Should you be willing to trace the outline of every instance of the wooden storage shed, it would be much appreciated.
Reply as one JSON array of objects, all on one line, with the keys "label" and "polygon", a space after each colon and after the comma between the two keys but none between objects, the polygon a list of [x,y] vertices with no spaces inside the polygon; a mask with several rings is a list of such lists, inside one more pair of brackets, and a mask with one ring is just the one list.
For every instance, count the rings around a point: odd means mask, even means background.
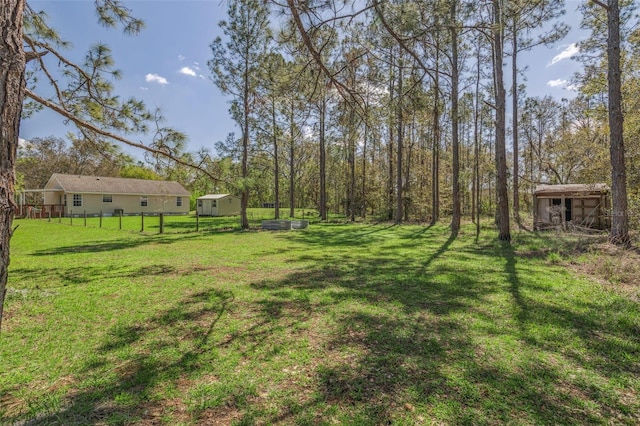
[{"label": "wooden storage shed", "polygon": [[566,225],[568,223],[578,226],[596,229],[610,229],[610,188],[605,184],[574,184],[552,185],[537,185],[534,194],[534,229],[543,229],[551,227]]},{"label": "wooden storage shed", "polygon": [[197,198],[197,202],[196,207],[198,215],[203,216],[230,216],[239,215],[241,207],[240,198],[236,196],[228,194],[209,194]]}]

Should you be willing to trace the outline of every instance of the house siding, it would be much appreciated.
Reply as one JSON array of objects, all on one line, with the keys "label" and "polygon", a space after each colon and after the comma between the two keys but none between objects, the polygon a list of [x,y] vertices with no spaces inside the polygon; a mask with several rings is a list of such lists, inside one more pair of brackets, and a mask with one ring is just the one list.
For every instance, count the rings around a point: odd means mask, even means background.
[{"label": "house siding", "polygon": [[[66,192],[62,185],[58,182],[54,175],[45,188],[44,199],[44,204],[57,205],[64,204],[64,197],[66,193],[66,204],[63,208],[64,215],[81,215],[85,214],[92,215],[104,214],[109,215],[117,214],[121,211],[125,214],[157,214],[161,213],[172,214],[189,214],[189,193],[174,182],[168,183],[184,192],[178,194],[126,193],[91,191],[70,191]],[[108,178],[116,184],[128,185],[137,184],[131,180]],[[82,195],[82,206],[73,205],[74,195]],[[153,181],[143,182],[145,189],[153,190]],[[141,197],[147,197],[147,206],[141,206]],[[103,202],[103,195],[111,196],[111,202]],[[162,192],[161,186],[167,183],[158,181],[158,192]],[[178,197],[182,197],[182,205],[178,207],[177,202]],[[104,183],[107,178],[102,178]]]}]

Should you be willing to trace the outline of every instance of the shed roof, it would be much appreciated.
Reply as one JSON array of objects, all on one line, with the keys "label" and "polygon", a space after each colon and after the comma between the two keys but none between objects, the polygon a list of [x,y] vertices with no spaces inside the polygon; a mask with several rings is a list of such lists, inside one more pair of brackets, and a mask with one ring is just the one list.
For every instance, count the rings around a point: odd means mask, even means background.
[{"label": "shed roof", "polygon": [[199,200],[216,200],[228,197],[236,197],[230,194],[207,194],[197,198]]},{"label": "shed roof", "polygon": [[123,194],[140,195],[159,195],[182,196],[189,196],[190,194],[184,187],[177,182],[173,181],[163,181],[125,178],[72,175],[54,173],[45,186],[46,190],[57,186],[67,193]]},{"label": "shed roof", "polygon": [[534,194],[538,196],[553,195],[579,195],[600,194],[609,192],[609,188],[608,185],[601,183],[596,183],[592,184],[572,184],[550,185],[537,185]]}]

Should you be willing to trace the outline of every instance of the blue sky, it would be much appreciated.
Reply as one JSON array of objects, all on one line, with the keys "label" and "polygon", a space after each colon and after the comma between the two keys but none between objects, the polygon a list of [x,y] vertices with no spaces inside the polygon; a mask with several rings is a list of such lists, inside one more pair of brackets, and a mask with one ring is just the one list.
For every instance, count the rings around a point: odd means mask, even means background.
[{"label": "blue sky", "polygon": [[[149,108],[161,107],[167,120],[166,124],[188,135],[191,152],[205,146],[212,150],[215,143],[225,139],[230,132],[238,132],[228,113],[228,100],[211,81],[207,63],[211,56],[209,45],[221,32],[218,26],[220,20],[225,19],[226,2],[219,0],[182,1],[152,0],[123,1],[134,13],[145,21],[146,27],[139,36],[124,36],[118,31],[105,29],[98,24],[91,0],[32,0],[28,2],[34,10],[45,10],[49,16],[49,21],[64,39],[72,43],[72,48],[67,51],[68,56],[79,61],[91,45],[101,41],[111,47],[117,68],[123,72],[123,79],[116,82],[117,93],[124,97],[132,96],[144,100]],[[568,0],[567,14],[563,19],[575,29],[568,36],[551,48],[539,47],[534,51],[522,56],[522,64],[527,66],[527,90],[530,95],[543,96],[547,94],[560,98],[574,96],[566,88],[573,73],[579,69],[579,64],[570,59],[571,53],[576,53],[575,44],[583,33],[577,29],[580,16],[574,11],[580,2],[576,0]],[[64,120],[53,112],[43,111],[22,123],[21,138],[28,139],[52,135],[62,137],[75,128],[64,125]],[[142,152],[125,150],[140,159]]]}]

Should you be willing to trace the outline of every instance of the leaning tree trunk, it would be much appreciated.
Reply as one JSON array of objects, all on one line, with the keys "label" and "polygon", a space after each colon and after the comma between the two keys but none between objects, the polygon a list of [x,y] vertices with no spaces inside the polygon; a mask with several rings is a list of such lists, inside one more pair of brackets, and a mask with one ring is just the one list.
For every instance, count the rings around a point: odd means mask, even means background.
[{"label": "leaning tree trunk", "polygon": [[608,77],[610,145],[610,152],[612,176],[612,202],[613,206],[610,241],[615,245],[628,246],[630,242],[628,230],[628,223],[626,177],[623,137],[623,117],[621,109],[621,81],[620,58],[620,21],[618,0],[610,0],[608,11]]},{"label": "leaning tree trunk", "polygon": [[0,40],[0,177],[0,328],[1,330],[4,302],[8,280],[9,252],[10,241],[13,231],[12,226],[15,209],[14,197],[15,165],[25,83],[25,55],[22,43],[22,30],[24,6],[24,0],[3,0],[0,4],[0,26],[2,33]]}]

